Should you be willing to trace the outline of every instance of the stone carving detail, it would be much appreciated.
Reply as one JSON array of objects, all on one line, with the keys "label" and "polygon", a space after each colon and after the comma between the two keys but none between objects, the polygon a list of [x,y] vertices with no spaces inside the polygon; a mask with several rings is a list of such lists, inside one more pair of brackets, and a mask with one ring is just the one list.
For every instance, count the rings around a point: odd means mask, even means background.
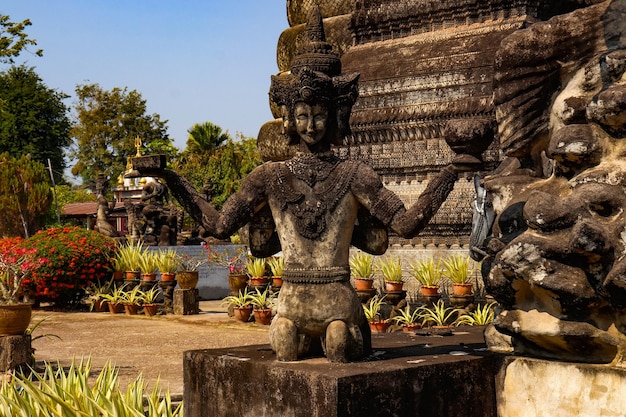
[{"label": "stone carving detail", "polygon": [[624,229],[626,222],[626,166],[623,159],[626,127],[626,0],[600,2],[562,14],[513,33],[503,41],[496,55],[494,100],[502,149],[507,157],[483,182],[496,213],[491,235],[483,244],[487,256],[482,262],[486,288],[500,303],[503,309],[486,335],[492,350],[583,362],[623,364],[626,342],[626,247]]}]

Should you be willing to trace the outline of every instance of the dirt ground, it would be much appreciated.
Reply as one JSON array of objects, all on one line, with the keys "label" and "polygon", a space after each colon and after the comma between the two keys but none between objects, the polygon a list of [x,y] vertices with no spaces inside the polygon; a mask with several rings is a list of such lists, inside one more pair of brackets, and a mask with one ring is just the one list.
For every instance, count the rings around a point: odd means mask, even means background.
[{"label": "dirt ground", "polygon": [[34,331],[33,336],[51,334],[61,338],[44,337],[33,341],[37,366],[45,361],[69,366],[73,358],[92,357],[92,371],[96,372],[109,360],[119,367],[122,386],[142,373],[150,387],[160,377],[160,387],[169,390],[174,396],[183,395],[183,352],[188,350],[232,347],[247,345],[268,344],[269,327],[250,323],[239,323],[229,317],[219,301],[200,301],[201,314],[187,316],[165,315],[152,317],[90,312],[67,312],[33,311],[33,320],[47,318]]}]

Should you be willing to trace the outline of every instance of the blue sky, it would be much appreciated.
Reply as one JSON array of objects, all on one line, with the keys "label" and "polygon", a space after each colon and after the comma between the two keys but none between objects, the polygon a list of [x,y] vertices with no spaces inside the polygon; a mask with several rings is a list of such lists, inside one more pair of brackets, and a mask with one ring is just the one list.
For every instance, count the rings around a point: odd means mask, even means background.
[{"label": "blue sky", "polygon": [[255,138],[262,124],[272,118],[268,103],[270,75],[277,73],[276,46],[280,33],[288,27],[285,0],[5,0],[0,8],[0,14],[10,15],[11,21],[30,19],[33,24],[26,30],[44,52],[42,58],[24,52],[16,62],[32,66],[47,86],[72,96],[67,104],[72,105],[76,84],[96,83],[108,90],[118,87],[138,91],[147,102],[148,113],[158,113],[162,120],[168,120],[168,133],[180,150],[184,148],[188,130],[193,124],[209,121],[220,126],[234,137],[236,132]]}]

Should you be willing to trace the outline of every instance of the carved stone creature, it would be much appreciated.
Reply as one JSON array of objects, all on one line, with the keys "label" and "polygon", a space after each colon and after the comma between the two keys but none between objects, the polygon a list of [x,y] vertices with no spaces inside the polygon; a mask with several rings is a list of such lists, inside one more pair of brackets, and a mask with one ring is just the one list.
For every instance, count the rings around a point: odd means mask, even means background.
[{"label": "carved stone creature", "polygon": [[488,256],[482,261],[486,290],[500,302],[502,310],[486,334],[491,350],[583,362],[621,364],[626,350],[626,164],[623,157],[626,147],[626,0],[601,2],[558,16],[514,33],[503,41],[497,55],[494,96],[502,148],[508,157],[498,169],[482,181],[497,212],[491,235],[484,244]]},{"label": "carved stone creature", "polygon": [[113,237],[118,237],[119,235],[112,225],[108,221],[108,215],[110,211],[110,207],[109,202],[105,199],[106,190],[108,186],[108,181],[101,173],[96,180],[96,192],[98,205],[96,217],[96,223],[94,227],[94,230],[106,236]]},{"label": "carved stone creature", "polygon": [[425,226],[449,194],[457,177],[457,169],[450,165],[432,180],[416,204],[407,211],[398,196],[385,188],[372,168],[360,162],[339,159],[331,149],[331,143],[338,143],[349,130],[348,122],[352,105],[356,99],[358,74],[341,74],[341,61],[326,42],[320,12],[315,9],[307,25],[307,41],[293,63],[291,73],[272,77],[271,97],[280,106],[283,116],[283,133],[291,143],[297,144],[299,152],[287,161],[264,163],[247,176],[240,190],[228,199],[220,213],[183,178],[171,171],[146,172],[145,175],[159,175],[165,178],[172,193],[186,210],[214,237],[226,237],[249,223],[250,249],[254,256],[265,257],[282,250],[285,261],[283,276],[284,283],[279,295],[277,313],[270,327],[270,341],[278,360],[291,361],[307,353],[311,346],[320,342],[328,359],[334,362],[343,362],[360,358],[368,353],[371,346],[370,333],[360,301],[350,282],[349,251],[351,244],[371,253],[383,254],[388,246],[388,228],[401,236],[414,236]]}]

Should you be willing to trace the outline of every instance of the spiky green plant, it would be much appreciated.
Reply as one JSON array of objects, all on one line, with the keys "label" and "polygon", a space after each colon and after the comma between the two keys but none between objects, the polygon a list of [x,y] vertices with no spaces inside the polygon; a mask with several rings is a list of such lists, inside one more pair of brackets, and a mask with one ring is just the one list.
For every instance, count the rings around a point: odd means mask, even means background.
[{"label": "spiky green plant", "polygon": [[259,289],[255,289],[257,290],[249,295],[249,304],[252,304],[255,309],[266,309],[271,308],[274,300],[274,296],[270,293],[268,289],[266,289],[263,291],[259,291]]},{"label": "spiky green plant", "polygon": [[486,325],[492,322],[494,318],[494,306],[498,303],[492,302],[493,303],[478,305],[475,310],[466,314],[459,316],[455,323],[457,325],[468,325],[473,326]]},{"label": "spiky green plant", "polygon": [[161,293],[161,289],[156,286],[154,286],[149,289],[144,291],[140,291],[140,295],[141,303],[144,304],[155,304],[158,298]]},{"label": "spiky green plant", "polygon": [[424,307],[421,314],[422,320],[423,318],[422,325],[431,324],[435,326],[449,326],[453,324],[455,320],[455,316],[458,312],[458,309],[450,307],[446,307],[444,301],[440,299],[434,304],[432,308]]},{"label": "spiky green plant", "polygon": [[66,372],[59,363],[56,368],[46,362],[43,372],[26,375],[18,373],[10,380],[4,379],[0,387],[0,416],[32,417],[101,416],[140,417],[183,417],[183,403],[174,408],[168,390],[163,395],[156,382],[152,391],[146,393],[146,384],[144,378],[140,375],[129,384],[125,392],[120,389],[118,368],[107,362],[92,384],[90,380],[91,370],[91,358],[79,362],[73,361]]},{"label": "spiky green plant", "polygon": [[356,278],[365,279],[372,279],[374,272],[373,263],[374,265],[374,258],[370,255],[361,251],[359,251],[352,255],[349,261],[352,276]]},{"label": "spiky green plant", "polygon": [[402,281],[402,267],[400,258],[398,258],[391,256],[384,258],[379,261],[379,268],[382,275],[385,281],[396,282]]},{"label": "spiky green plant", "polygon": [[411,274],[421,285],[428,286],[438,286],[440,283],[442,275],[442,270],[440,261],[436,262],[432,258],[420,259],[417,263],[410,263]]},{"label": "spiky green plant", "polygon": [[251,305],[251,296],[246,287],[243,291],[239,291],[237,295],[232,295],[226,296],[223,300],[222,305],[231,305],[235,307],[239,307],[239,308]]},{"label": "spiky green plant", "polygon": [[399,310],[395,316],[390,319],[400,325],[405,325],[418,324],[422,316],[422,307],[418,307],[412,311],[410,305],[408,305],[403,309]]},{"label": "spiky green plant", "polygon": [[180,266],[179,257],[176,251],[172,249],[158,251],[156,257],[156,262],[158,270],[162,273],[176,273]]},{"label": "spiky green plant", "polygon": [[284,265],[284,257],[280,256],[275,256],[268,259],[268,263],[273,276],[278,277],[282,277],[283,273]]},{"label": "spiky green plant", "polygon": [[363,304],[364,313],[368,322],[371,322],[380,320],[380,311],[381,307],[384,302],[384,295],[382,298],[377,295],[369,300],[367,304]]},{"label": "spiky green plant", "polygon": [[452,282],[458,284],[465,284],[470,283],[473,271],[472,262],[469,256],[454,255],[447,258],[442,261],[443,269],[443,275]]},{"label": "spiky green plant", "polygon": [[147,252],[147,248],[142,245],[144,244],[140,241],[135,243],[131,241],[126,244],[120,245],[117,250],[115,256],[127,271],[140,271],[140,261],[145,253]]},{"label": "spiky green plant", "polygon": [[253,258],[249,259],[246,265],[248,273],[251,277],[263,277],[265,273],[266,265],[266,258],[257,258],[251,257]]}]

